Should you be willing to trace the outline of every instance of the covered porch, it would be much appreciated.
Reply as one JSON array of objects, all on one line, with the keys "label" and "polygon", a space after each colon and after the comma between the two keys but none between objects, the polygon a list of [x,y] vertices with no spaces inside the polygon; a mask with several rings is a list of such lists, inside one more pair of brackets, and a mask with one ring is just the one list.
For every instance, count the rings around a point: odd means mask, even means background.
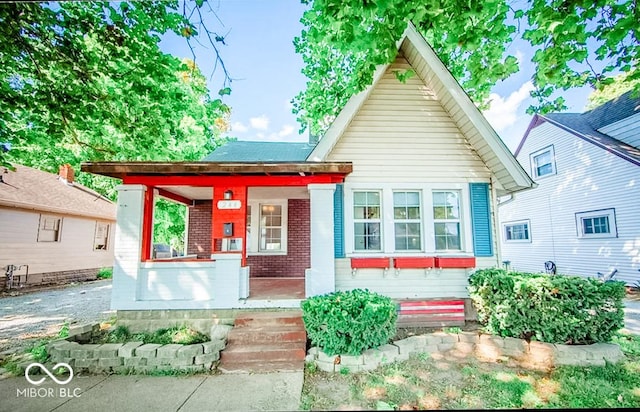
[{"label": "covered porch", "polygon": [[[334,248],[334,195],[336,184],[341,183],[352,168],[351,163],[232,163],[210,162],[178,163],[136,162],[83,163],[82,171],[123,179],[118,189],[118,208],[115,235],[115,260],[113,282],[112,308],[120,310],[171,309],[231,309],[240,308],[299,307],[300,300],[308,296],[331,292],[335,289]],[[158,258],[153,256],[153,223],[154,203],[157,198],[169,199],[187,206],[185,250],[178,256]]]}]

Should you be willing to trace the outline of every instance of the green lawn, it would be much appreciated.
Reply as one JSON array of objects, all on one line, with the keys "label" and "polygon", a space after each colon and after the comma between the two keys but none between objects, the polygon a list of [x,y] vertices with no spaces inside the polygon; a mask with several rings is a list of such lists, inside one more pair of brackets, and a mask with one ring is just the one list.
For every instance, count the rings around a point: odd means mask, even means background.
[{"label": "green lawn", "polygon": [[413,356],[407,361],[384,366],[372,372],[355,374],[331,374],[315,370],[312,366],[306,368],[301,408],[306,410],[367,409],[373,410],[452,409],[554,408],[640,408],[640,336],[619,335],[613,341],[619,344],[627,357],[626,362],[602,367],[559,367],[549,372],[535,371],[499,363],[483,363],[471,358],[460,361],[437,361],[425,355]]}]

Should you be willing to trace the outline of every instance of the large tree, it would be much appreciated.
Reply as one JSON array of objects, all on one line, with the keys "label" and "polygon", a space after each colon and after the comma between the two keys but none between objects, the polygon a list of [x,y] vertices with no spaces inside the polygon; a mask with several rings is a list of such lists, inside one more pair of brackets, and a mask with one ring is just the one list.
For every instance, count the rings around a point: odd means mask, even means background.
[{"label": "large tree", "polygon": [[[0,3],[0,141],[9,151],[0,150],[0,162],[12,161],[54,172],[60,163],[69,163],[77,167],[81,161],[124,160],[196,160],[214,148],[229,108],[216,96],[211,96],[203,76],[193,61],[178,59],[161,51],[158,44],[162,34],[172,31],[190,41],[199,29],[204,30],[215,48],[225,40],[201,25],[200,12],[201,1],[194,3],[172,1],[118,2]],[[78,180],[112,197],[113,182],[81,173]],[[228,94],[230,78],[226,76],[219,95]],[[218,52],[214,57],[221,61]]]},{"label": "large tree", "polygon": [[451,0],[301,0],[310,7],[301,20],[305,27],[294,43],[305,64],[303,72],[309,79],[306,90],[294,98],[294,109],[304,127],[309,124],[313,133],[320,133],[342,108],[350,96],[371,84],[375,66],[393,61],[396,53],[396,43],[410,21],[421,32],[465,90],[480,107],[486,106],[491,87],[520,70],[519,63],[509,46],[517,37],[527,41],[535,50],[532,61],[521,63],[534,65],[533,82],[535,89],[531,94],[538,102],[528,110],[545,112],[564,109],[564,99],[554,92],[584,85],[599,89],[610,83],[615,72],[626,72],[628,81],[639,79],[638,61],[640,54],[640,10],[636,0],[531,0],[524,2],[501,0],[481,1]]}]

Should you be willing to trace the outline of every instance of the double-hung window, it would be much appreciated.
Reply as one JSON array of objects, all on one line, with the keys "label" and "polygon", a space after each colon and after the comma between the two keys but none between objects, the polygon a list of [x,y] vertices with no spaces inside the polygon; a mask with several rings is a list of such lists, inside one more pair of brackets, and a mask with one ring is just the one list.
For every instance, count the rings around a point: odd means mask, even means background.
[{"label": "double-hung window", "polygon": [[377,191],[356,191],[354,194],[354,207],[353,211],[354,221],[354,249],[357,251],[382,251],[381,236],[381,192]]},{"label": "double-hung window", "polygon": [[109,224],[105,222],[96,222],[96,225],[94,239],[94,250],[107,250],[109,238]]},{"label": "double-hung window", "polygon": [[553,145],[545,148],[531,154],[531,161],[532,173],[534,178],[538,178],[546,176],[556,174],[555,159],[554,150]]},{"label": "double-hung window", "polygon": [[393,192],[394,214],[395,246],[395,251],[418,251],[422,249],[421,226],[420,192],[416,191]]},{"label": "double-hung window", "polygon": [[462,249],[461,244],[461,225],[460,202],[460,192],[456,191],[436,191],[432,192],[435,245],[436,251],[458,251]]},{"label": "double-hung window", "polygon": [[37,238],[37,242],[60,242],[61,238],[61,234],[62,218],[54,216],[40,215],[40,219]]},{"label": "double-hung window", "polygon": [[247,224],[246,231],[248,252],[260,254],[281,254],[287,252],[287,219],[288,208],[286,202],[272,201],[274,202],[254,202],[247,206]]},{"label": "double-hung window", "polygon": [[259,251],[282,251],[282,234],[283,230],[282,223],[282,205],[262,204],[260,207],[260,236]]}]

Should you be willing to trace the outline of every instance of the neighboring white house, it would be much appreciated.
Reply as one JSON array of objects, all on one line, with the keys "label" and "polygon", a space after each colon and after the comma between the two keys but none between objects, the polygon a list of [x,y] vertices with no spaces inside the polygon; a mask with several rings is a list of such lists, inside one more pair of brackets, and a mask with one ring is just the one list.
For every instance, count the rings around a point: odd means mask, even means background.
[{"label": "neighboring white house", "polygon": [[59,175],[15,164],[15,171],[0,170],[0,290],[10,287],[39,285],[93,279],[101,268],[113,266],[114,256],[113,248],[116,208],[114,203],[93,191],[75,182],[73,169],[68,165],[61,166]]},{"label": "neighboring white house", "polygon": [[640,101],[629,92],[593,110],[581,114],[569,113],[556,113],[534,116],[515,154],[517,159],[537,184],[537,188],[518,193],[500,204],[499,212],[503,261],[510,261],[510,267],[515,270],[536,272],[545,271],[545,261],[553,262],[558,273],[594,277],[617,270],[615,278],[633,284],[640,279]]}]

